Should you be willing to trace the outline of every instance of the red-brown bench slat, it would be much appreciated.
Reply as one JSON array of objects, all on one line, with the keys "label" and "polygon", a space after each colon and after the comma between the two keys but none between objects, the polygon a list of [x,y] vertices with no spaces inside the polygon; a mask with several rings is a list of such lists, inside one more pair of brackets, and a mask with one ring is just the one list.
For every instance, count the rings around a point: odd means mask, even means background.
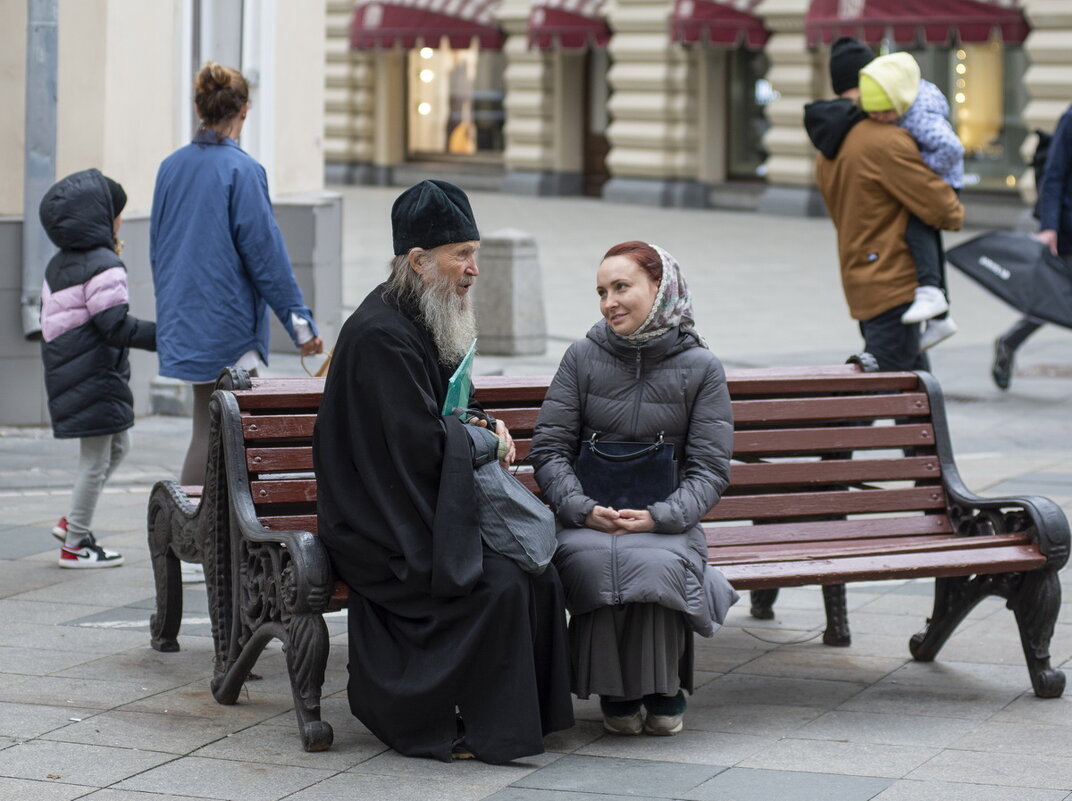
[{"label": "red-brown bench slat", "polygon": [[283,446],[274,448],[268,447],[247,447],[246,452],[247,469],[251,472],[299,472],[313,469],[312,446]]},{"label": "red-brown bench slat", "polygon": [[805,428],[782,428],[766,430],[736,430],[734,436],[734,454],[777,454],[788,455],[817,453],[835,451],[888,449],[910,447],[933,447],[935,441],[932,424],[927,423],[886,426],[848,426]]},{"label": "red-brown bench slat", "polygon": [[742,398],[751,395],[776,395],[780,396],[810,393],[828,395],[840,393],[894,392],[915,390],[918,386],[918,377],[912,373],[880,373],[870,374],[854,373],[846,375],[788,375],[781,372],[775,375],[761,376],[747,376],[738,371],[727,371],[727,386],[732,396]]},{"label": "red-brown bench slat", "polygon": [[857,581],[943,577],[1035,570],[1043,566],[1047,560],[1035,546],[1014,546],[1002,548],[978,549],[950,553],[894,555],[882,557],[853,557],[838,559],[725,566],[723,573],[738,590],[764,589],[817,584],[831,585]]},{"label": "red-brown bench slat", "polygon": [[284,439],[311,439],[317,415],[313,412],[304,414],[258,415],[242,414],[243,436],[247,440]]},{"label": "red-brown bench slat", "polygon": [[257,517],[259,521],[267,530],[278,531],[307,531],[313,534],[318,534],[318,519],[316,514],[305,514],[303,515],[270,515]]},{"label": "red-brown bench slat", "polygon": [[250,481],[250,489],[253,501],[255,505],[286,503],[313,502],[317,501],[317,481],[313,478],[306,479],[258,480]]},{"label": "red-brown bench slat", "polygon": [[809,521],[786,523],[770,523],[758,525],[717,525],[707,524],[703,525],[709,549],[750,544],[770,544],[894,537],[953,533],[953,528],[946,514],[929,514],[894,517],[874,517],[840,520]]},{"label": "red-brown bench slat", "polygon": [[945,492],[941,486],[891,489],[818,492],[777,493],[758,495],[723,497],[719,503],[704,516],[704,520],[712,521],[744,519],[758,519],[823,515],[898,512],[946,508]]},{"label": "red-brown bench slat", "polygon": [[989,536],[965,537],[942,535],[916,537],[888,538],[880,540],[847,540],[832,542],[816,542],[794,545],[778,544],[709,549],[709,564],[719,565],[760,563],[772,561],[807,561],[819,559],[843,558],[851,556],[881,556],[897,553],[949,552],[981,548],[1026,545],[1030,544],[1030,538],[1022,532]]},{"label": "red-brown bench slat", "polygon": [[735,425],[754,423],[776,423],[806,421],[828,421],[877,419],[928,416],[930,412],[928,399],[925,393],[916,392],[885,395],[872,395],[837,397],[787,398],[756,400],[731,400]]},{"label": "red-brown bench slat", "polygon": [[886,459],[875,459],[749,463],[734,463],[731,467],[731,485],[737,487],[822,484],[844,482],[863,482],[941,478],[940,464],[937,456],[923,456]]}]

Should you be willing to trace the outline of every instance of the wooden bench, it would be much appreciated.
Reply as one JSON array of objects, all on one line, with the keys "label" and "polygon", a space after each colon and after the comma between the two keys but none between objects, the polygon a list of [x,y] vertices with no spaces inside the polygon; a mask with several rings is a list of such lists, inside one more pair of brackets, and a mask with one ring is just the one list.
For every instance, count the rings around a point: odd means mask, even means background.
[{"label": "wooden bench", "polygon": [[[767,617],[777,588],[821,584],[827,611],[826,643],[849,643],[844,586],[845,582],[935,577],[934,612],[908,645],[914,659],[930,662],[969,611],[988,594],[1003,597],[1015,615],[1034,693],[1044,698],[1063,694],[1065,674],[1050,667],[1049,644],[1061,603],[1057,572],[1068,558],[1069,525],[1059,506],[1042,497],[979,498],[966,490],[954,465],[941,393],[935,378],[925,373],[868,373],[853,365],[821,367],[738,370],[727,375],[735,420],[733,482],[722,500],[704,518],[710,558],[739,590],[753,590],[752,614]],[[312,471],[311,437],[323,386],[323,379],[253,379],[236,370],[224,376],[211,404],[211,444],[205,487],[185,490],[169,480],[154,486],[148,509],[149,540],[157,587],[157,608],[151,622],[152,646],[160,651],[177,651],[182,599],[178,559],[204,563],[216,656],[212,693],[219,703],[234,704],[262,649],[274,637],[284,642],[300,732],[305,750],[328,749],[333,738],[331,726],[320,718],[320,696],[328,653],[328,633],[321,613],[345,607],[347,588],[334,580],[327,553],[316,537],[316,483]],[[527,463],[532,432],[548,378],[481,377],[475,380],[478,400],[512,429],[522,466]],[[518,473],[535,490],[531,471]]]}]

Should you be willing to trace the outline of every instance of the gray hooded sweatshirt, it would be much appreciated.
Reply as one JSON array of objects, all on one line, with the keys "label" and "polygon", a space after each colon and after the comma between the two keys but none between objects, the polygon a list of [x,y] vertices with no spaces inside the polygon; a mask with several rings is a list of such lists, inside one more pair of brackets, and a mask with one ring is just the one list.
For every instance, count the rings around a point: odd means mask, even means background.
[{"label": "gray hooded sweatshirt", "polygon": [[[731,408],[723,367],[716,356],[678,328],[638,346],[616,337],[602,320],[566,352],[543,403],[533,436],[531,457],[537,482],[561,525],[555,560],[572,614],[584,614],[602,606],[649,601],[685,613],[693,630],[705,637],[715,633],[738,596],[720,572],[706,565],[706,540],[698,521],[718,501],[729,482],[733,429]],[[648,507],[655,523],[655,532],[613,535],[584,528],[584,520],[597,503],[583,493],[573,468],[580,444],[598,430],[607,440],[652,442],[664,431],[665,440],[674,444],[679,464],[679,487],[669,497]]]}]

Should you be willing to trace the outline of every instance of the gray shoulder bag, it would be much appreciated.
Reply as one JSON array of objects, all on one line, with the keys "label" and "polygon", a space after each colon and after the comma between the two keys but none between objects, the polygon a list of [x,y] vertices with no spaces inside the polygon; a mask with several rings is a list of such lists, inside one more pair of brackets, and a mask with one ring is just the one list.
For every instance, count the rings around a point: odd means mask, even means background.
[{"label": "gray shoulder bag", "polygon": [[482,539],[489,548],[511,559],[528,573],[541,574],[551,560],[557,545],[554,513],[509,472],[501,467],[497,460],[498,437],[483,427],[466,425],[474,446],[474,471],[477,519]]}]

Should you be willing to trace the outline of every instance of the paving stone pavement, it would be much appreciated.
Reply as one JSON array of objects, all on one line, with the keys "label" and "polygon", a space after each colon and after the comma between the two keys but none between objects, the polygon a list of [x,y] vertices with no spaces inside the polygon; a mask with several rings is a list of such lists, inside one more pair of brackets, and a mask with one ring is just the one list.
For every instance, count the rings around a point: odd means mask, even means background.
[{"label": "paving stone pavement", "polygon": [[[1072,799],[1072,700],[1033,697],[1012,614],[993,598],[974,610],[933,664],[912,662],[906,645],[930,612],[930,581],[851,585],[848,596],[854,644],[846,649],[821,645],[822,599],[816,588],[782,591],[773,621],[752,620],[740,603],[721,632],[697,646],[697,681],[683,733],[673,738],[621,738],[602,733],[597,703],[575,700],[577,726],[546,738],[546,753],[505,766],[406,759],[389,750],[349,714],[345,696],[345,618],[328,616],[333,648],[325,684],[324,716],[336,729],[335,745],[324,754],[301,751],[281,647],[269,646],[237,705],[223,708],[211,698],[212,644],[203,585],[186,585],[180,653],[160,654],[148,647],[148,623],[154,592],[145,534],[145,509],[151,484],[174,475],[185,449],[189,419],[143,416],[133,430],[133,449],[102,497],[94,527],[102,542],[125,553],[126,565],[103,571],[60,571],[50,528],[69,503],[77,446],[34,427],[0,430],[0,801],[175,801],[182,799],[325,801],[343,798],[387,800],[606,801],[657,799],[701,801],[1058,801]],[[602,251],[617,240],[639,237],[660,243],[679,258],[696,296],[698,323],[728,366],[840,362],[861,345],[838,290],[833,236],[827,221],[622,206],[577,199],[531,199],[475,194],[472,201],[484,233],[517,226],[534,234],[540,250],[551,340],[546,356],[518,358],[480,357],[478,372],[551,373],[565,344],[581,335],[598,314],[590,277]],[[1011,392],[994,389],[987,375],[992,339],[1015,315],[954,272],[950,279],[960,334],[934,351],[934,370],[945,388],[957,462],[968,486],[984,494],[1028,492],[1047,495],[1072,512],[1071,333],[1049,327],[1024,347]],[[388,211],[395,189],[345,189],[344,314],[380,279],[389,251]],[[1056,664],[1072,668],[1072,610],[1066,602],[1051,650]],[[299,374],[297,359],[275,356],[269,373]]]}]

